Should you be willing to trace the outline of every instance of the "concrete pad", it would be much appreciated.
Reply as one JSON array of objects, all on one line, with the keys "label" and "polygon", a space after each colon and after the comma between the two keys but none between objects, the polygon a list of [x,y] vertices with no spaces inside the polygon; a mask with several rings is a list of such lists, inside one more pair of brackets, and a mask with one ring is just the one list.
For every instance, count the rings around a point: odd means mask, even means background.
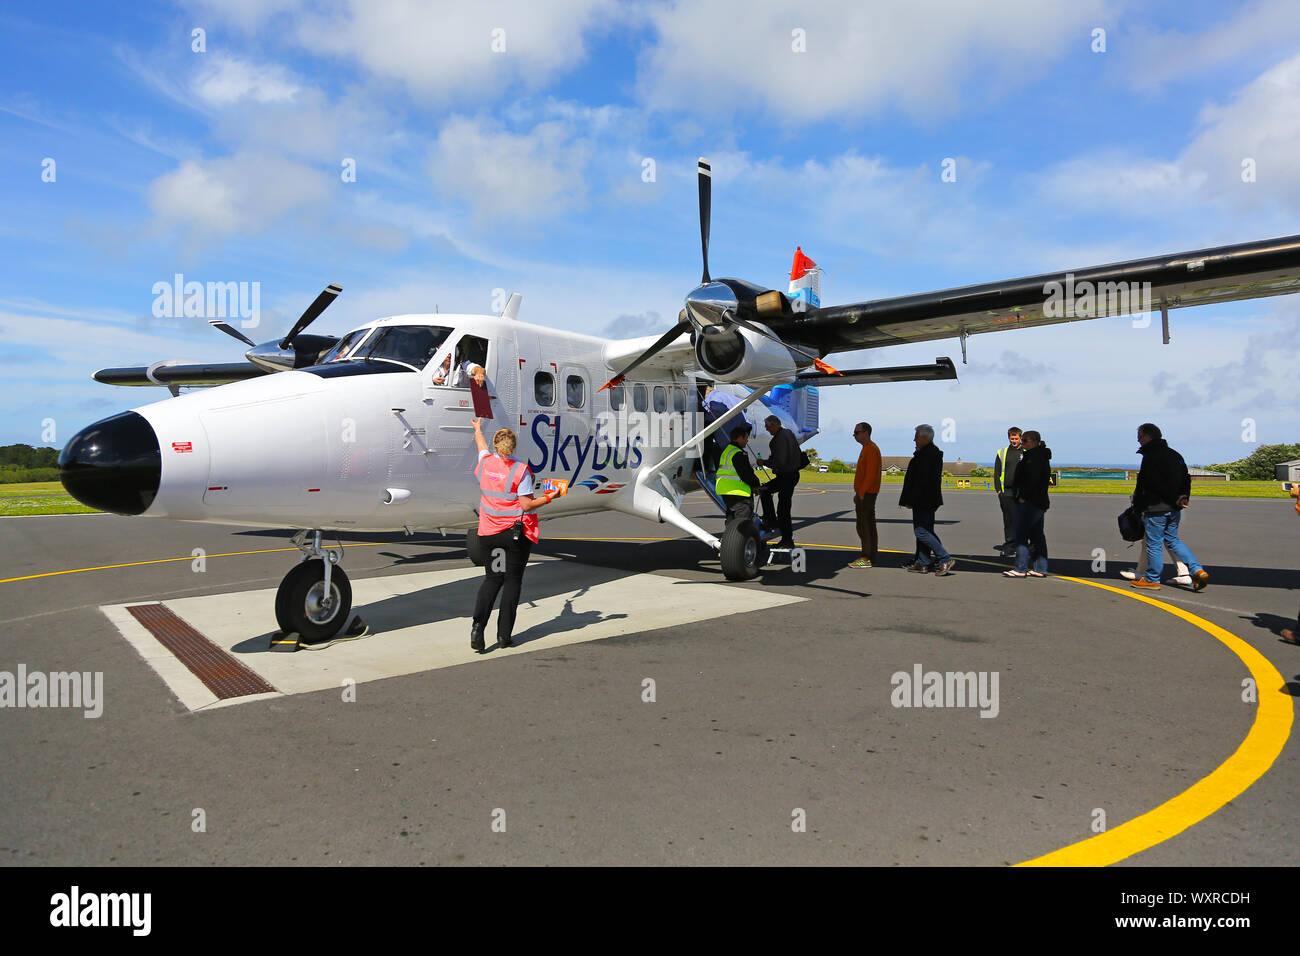
[{"label": "concrete pad", "polygon": [[[207,638],[264,678],[283,695],[342,688],[345,679],[361,683],[469,663],[484,663],[526,653],[804,602],[805,597],[591,566],[568,561],[542,559],[528,565],[514,632],[515,649],[493,650],[495,619],[487,627],[488,655],[475,654],[469,647],[470,615],[483,572],[474,566],[353,580],[353,614],[360,614],[373,632],[364,638],[291,654],[270,652],[268,643],[274,630],[274,588],[168,600],[162,603]],[[129,605],[101,606],[101,610],[189,710],[195,711],[278,696],[261,694],[221,701],[125,610]]]}]

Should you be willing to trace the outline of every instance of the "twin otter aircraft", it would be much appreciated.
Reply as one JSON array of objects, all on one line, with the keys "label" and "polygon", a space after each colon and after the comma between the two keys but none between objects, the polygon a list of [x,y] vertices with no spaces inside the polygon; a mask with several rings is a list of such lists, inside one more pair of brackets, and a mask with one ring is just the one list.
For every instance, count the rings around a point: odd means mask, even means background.
[{"label": "twin otter aircraft", "polygon": [[[470,557],[478,563],[476,453],[471,420],[490,401],[485,433],[509,425],[521,439],[517,451],[544,483],[565,493],[538,515],[545,519],[610,509],[676,525],[717,551],[728,579],[755,577],[769,556],[762,527],[748,522],[726,529],[720,539],[681,513],[683,496],[701,489],[716,501],[713,471],[725,427],[775,414],[804,442],[818,432],[818,386],[957,378],[954,364],[944,357],[929,365],[837,371],[822,360],[831,353],[959,336],[964,358],[970,334],[1158,310],[1167,342],[1169,309],[1300,291],[1300,235],[942,291],[822,308],[811,261],[797,251],[788,293],[708,274],[711,167],[701,158],[698,171],[703,274],[674,327],[659,336],[616,341],[519,322],[517,294],[500,315],[417,314],[376,319],[337,338],[301,334],[342,290],[330,285],[280,341],[256,345],[222,321],[211,323],[248,343],[247,364],[199,366],[162,362],[146,367],[100,370],[94,378],[115,385],[167,385],[174,397],[96,422],[75,435],[60,455],[61,480],[71,495],[88,506],[118,514],[301,530],[293,539],[304,557],[283,579],[275,602],[278,625],[310,642],[329,639],[346,623],[352,594],[338,550],[321,546],[325,532],[467,529]],[[469,382],[474,365],[486,371],[485,394]],[[759,426],[754,450],[766,454],[766,434]]]}]

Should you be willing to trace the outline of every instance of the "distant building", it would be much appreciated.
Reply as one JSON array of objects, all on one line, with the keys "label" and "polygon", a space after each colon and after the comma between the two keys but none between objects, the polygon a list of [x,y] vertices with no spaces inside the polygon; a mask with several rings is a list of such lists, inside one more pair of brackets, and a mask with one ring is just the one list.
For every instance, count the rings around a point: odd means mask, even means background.
[{"label": "distant building", "polygon": [[[904,473],[912,456],[882,456],[882,474],[897,474]],[[943,469],[955,477],[969,477],[974,468],[981,466],[976,462],[965,462],[959,458],[955,461],[945,460]]]},{"label": "distant building", "polygon": [[1300,460],[1295,460],[1280,463],[1275,466],[1275,479],[1283,481],[1300,481]]},{"label": "distant building", "polygon": [[1213,471],[1201,468],[1189,467],[1188,470],[1191,480],[1196,481],[1226,481],[1230,480],[1230,476],[1225,473]]}]

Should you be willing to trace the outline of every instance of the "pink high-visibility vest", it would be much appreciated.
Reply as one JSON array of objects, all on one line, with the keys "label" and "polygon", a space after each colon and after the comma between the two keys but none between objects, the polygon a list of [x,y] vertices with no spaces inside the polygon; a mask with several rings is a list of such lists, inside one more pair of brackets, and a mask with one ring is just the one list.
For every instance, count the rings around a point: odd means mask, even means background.
[{"label": "pink high-visibility vest", "polygon": [[533,513],[524,513],[519,503],[517,490],[524,477],[529,471],[526,463],[491,453],[476,464],[475,474],[479,481],[482,496],[480,501],[478,535],[483,536],[496,534],[507,530],[518,520],[522,520],[527,537],[535,544],[539,539],[538,517]]}]

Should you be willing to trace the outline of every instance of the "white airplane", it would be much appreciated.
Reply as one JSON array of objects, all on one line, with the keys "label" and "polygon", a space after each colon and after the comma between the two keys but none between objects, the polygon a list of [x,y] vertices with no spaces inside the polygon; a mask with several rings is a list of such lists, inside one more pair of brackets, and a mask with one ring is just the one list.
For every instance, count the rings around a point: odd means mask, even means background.
[{"label": "white airplane", "polygon": [[[281,341],[250,349],[250,365],[191,366],[160,362],[146,368],[100,370],[95,378],[116,385],[167,385],[174,397],[104,419],[75,434],[60,456],[61,480],[70,494],[88,506],[118,514],[261,527],[302,529],[292,538],[304,557],[283,579],[274,605],[279,626],[309,642],[327,640],[344,626],[351,608],[351,589],[337,549],[321,544],[328,532],[466,530],[471,559],[482,564],[476,535],[479,489],[473,476],[475,396],[467,381],[470,366],[483,366],[491,415],[484,428],[509,426],[519,434],[518,458],[527,460],[539,479],[566,492],[538,515],[545,519],[611,510],[675,525],[717,551],[728,579],[753,579],[770,556],[759,521],[735,525],[718,537],[681,513],[684,495],[701,489],[715,499],[709,442],[743,415],[756,424],[773,413],[804,442],[818,432],[818,386],[956,378],[954,363],[837,371],[822,361],[830,353],[959,336],[964,358],[968,334],[1159,309],[1168,342],[1168,309],[1300,291],[1300,235],[911,296],[822,308],[797,251],[789,291],[781,294],[738,279],[711,279],[707,268],[712,173],[701,158],[699,180],[703,276],[672,329],[660,336],[617,341],[519,322],[520,295],[514,294],[501,315],[404,314],[368,322],[336,340],[300,334],[342,290],[329,286]],[[711,388],[731,411],[711,416],[704,411]],[[767,437],[760,425],[751,448],[765,456]]]}]

